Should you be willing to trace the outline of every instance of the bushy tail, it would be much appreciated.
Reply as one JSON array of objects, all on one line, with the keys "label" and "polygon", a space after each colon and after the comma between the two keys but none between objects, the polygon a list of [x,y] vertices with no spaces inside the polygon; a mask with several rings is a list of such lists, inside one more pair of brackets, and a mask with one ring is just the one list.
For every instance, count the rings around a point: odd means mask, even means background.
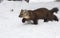
[{"label": "bushy tail", "polygon": [[60,10],[56,7],[50,10],[53,14],[55,12],[56,13]]}]

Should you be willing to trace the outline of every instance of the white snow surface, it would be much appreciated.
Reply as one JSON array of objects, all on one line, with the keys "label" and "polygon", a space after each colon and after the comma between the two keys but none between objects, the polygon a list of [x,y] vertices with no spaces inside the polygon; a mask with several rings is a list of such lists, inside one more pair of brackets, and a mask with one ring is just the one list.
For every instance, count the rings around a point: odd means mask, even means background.
[{"label": "white snow surface", "polygon": [[30,0],[30,2],[36,2],[34,3],[39,2],[48,2],[57,1],[55,0]]},{"label": "white snow surface", "polygon": [[[6,1],[1,3],[0,4],[0,38],[60,38],[60,21],[57,21],[59,22],[54,21],[50,22],[52,21],[47,22],[43,22],[43,20],[39,20],[38,23],[38,25],[30,24],[25,24],[21,22],[21,18],[18,17],[21,9],[28,9],[29,11],[29,9],[33,10],[39,8],[45,7],[46,8],[51,9],[55,7],[58,7],[60,9],[60,2],[51,2],[45,3],[47,2],[43,3],[42,2],[38,3],[29,3],[29,4],[25,2],[17,2],[19,1],[15,2],[11,1],[12,2]],[[60,20],[60,10],[59,10],[57,14],[55,14],[58,18]],[[10,10],[14,9],[13,10],[13,11]]]}]

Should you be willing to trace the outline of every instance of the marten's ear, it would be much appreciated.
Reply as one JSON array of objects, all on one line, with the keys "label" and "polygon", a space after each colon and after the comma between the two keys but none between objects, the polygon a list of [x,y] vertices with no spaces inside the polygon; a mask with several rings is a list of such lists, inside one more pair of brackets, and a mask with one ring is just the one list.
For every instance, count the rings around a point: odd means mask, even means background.
[{"label": "marten's ear", "polygon": [[28,13],[28,10],[25,9],[24,11],[27,13]]},{"label": "marten's ear", "polygon": [[23,9],[20,10],[23,11]]},{"label": "marten's ear", "polygon": [[26,9],[23,11],[28,11]]}]

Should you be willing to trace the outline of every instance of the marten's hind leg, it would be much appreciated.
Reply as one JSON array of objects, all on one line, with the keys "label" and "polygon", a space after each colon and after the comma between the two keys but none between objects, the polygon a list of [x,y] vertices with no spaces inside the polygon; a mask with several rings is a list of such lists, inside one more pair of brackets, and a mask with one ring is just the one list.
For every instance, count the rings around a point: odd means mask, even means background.
[{"label": "marten's hind leg", "polygon": [[48,22],[49,21],[48,18],[44,18],[44,22]]},{"label": "marten's hind leg", "polygon": [[44,22],[48,22],[48,20],[46,19],[44,19]]},{"label": "marten's hind leg", "polygon": [[44,22],[48,22],[49,21],[48,18],[48,13],[45,17],[44,15]]}]

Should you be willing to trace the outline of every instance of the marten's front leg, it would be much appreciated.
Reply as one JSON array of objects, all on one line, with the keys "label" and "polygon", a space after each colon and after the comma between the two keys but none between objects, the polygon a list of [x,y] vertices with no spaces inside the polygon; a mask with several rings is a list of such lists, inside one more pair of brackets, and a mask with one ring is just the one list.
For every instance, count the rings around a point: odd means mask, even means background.
[{"label": "marten's front leg", "polygon": [[33,24],[38,24],[38,22],[35,18],[33,21]]},{"label": "marten's front leg", "polygon": [[22,22],[25,23],[26,19],[24,18],[23,17]]}]

